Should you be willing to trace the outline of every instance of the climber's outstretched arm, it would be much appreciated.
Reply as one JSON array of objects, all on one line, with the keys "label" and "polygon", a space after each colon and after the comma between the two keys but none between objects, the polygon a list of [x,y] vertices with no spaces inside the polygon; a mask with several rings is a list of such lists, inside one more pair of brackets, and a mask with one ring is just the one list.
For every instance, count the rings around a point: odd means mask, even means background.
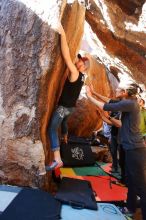
[{"label": "climber's outstretched arm", "polygon": [[89,100],[97,106],[102,110],[103,110],[104,104],[103,102],[99,101],[92,97],[92,93],[90,87],[88,86],[86,86],[86,94]]},{"label": "climber's outstretched arm", "polygon": [[70,81],[73,82],[71,81],[76,81],[77,77],[78,79],[79,73],[79,72],[76,67],[74,63],[72,62],[70,54],[69,47],[67,41],[65,32],[61,24],[60,25],[58,29],[58,32],[61,36],[61,48],[62,54],[66,64],[70,71],[69,72],[69,76],[68,76]]}]

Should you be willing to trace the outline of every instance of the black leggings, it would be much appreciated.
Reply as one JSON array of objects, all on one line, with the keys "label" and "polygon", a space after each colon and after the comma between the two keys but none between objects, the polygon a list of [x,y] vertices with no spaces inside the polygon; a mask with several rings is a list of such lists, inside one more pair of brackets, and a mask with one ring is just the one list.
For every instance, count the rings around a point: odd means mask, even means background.
[{"label": "black leggings", "polygon": [[146,220],[146,146],[145,148],[141,148],[132,150],[126,150],[125,152],[126,172],[128,187],[128,193],[127,202],[127,206],[130,211],[135,212],[136,210],[136,202],[137,194],[140,198],[140,202],[142,211],[143,220]]}]

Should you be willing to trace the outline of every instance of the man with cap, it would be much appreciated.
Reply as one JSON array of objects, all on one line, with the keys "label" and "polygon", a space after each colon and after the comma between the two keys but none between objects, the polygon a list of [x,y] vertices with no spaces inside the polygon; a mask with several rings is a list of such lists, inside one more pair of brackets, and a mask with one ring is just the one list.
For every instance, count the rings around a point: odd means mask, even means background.
[{"label": "man with cap", "polygon": [[58,132],[59,127],[61,126],[61,132],[64,138],[64,141],[67,142],[67,136],[68,132],[67,125],[67,120],[71,113],[73,112],[82,87],[84,83],[85,79],[85,73],[89,68],[89,60],[87,57],[83,57],[79,54],[74,65],[70,55],[69,49],[66,38],[65,32],[61,24],[57,32],[60,34],[61,38],[61,51],[65,62],[69,70],[69,73],[67,77],[60,97],[58,103],[58,105],[55,111],[54,111],[48,127],[48,135],[50,140],[51,148],[52,152],[53,150],[54,159],[50,165],[46,166],[46,170],[49,171],[57,168],[63,166],[63,163],[61,159],[60,150],[60,146]]},{"label": "man with cap", "polygon": [[111,111],[113,112],[118,111],[122,112],[121,120],[122,124],[120,132],[121,143],[125,152],[125,163],[127,180],[128,190],[127,202],[127,206],[129,213],[134,214],[136,210],[136,206],[137,194],[140,198],[143,220],[146,220],[146,147],[139,129],[140,119],[140,111],[136,96],[137,92],[137,86],[131,83],[125,90],[125,99],[122,100],[116,103],[108,103],[104,104],[104,103],[99,101],[92,97],[91,89],[87,86],[87,95],[88,99],[100,108],[106,111]]}]

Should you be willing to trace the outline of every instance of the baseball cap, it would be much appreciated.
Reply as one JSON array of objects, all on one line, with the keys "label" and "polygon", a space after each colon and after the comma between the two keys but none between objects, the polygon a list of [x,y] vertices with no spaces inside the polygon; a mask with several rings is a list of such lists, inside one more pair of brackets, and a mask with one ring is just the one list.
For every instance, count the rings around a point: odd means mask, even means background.
[{"label": "baseball cap", "polygon": [[87,70],[90,66],[89,58],[85,56],[83,57],[82,58],[81,54],[79,54],[77,55],[78,59],[81,59],[84,63],[87,68]]},{"label": "baseball cap", "polygon": [[128,86],[127,86],[126,90],[127,90],[129,95],[132,96],[137,94],[138,92],[138,90],[139,86],[137,84],[133,83],[131,84]]}]

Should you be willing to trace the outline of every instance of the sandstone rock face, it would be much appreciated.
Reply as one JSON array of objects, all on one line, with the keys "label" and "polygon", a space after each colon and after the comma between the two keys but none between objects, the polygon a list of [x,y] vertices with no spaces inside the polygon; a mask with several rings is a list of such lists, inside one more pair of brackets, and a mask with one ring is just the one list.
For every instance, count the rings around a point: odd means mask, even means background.
[{"label": "sandstone rock face", "polygon": [[[146,65],[145,55],[146,51],[146,32],[144,19],[145,9],[144,1],[130,1],[132,0],[127,1],[111,0],[113,1],[107,0],[101,2],[90,0],[90,9],[86,11],[86,20],[90,25],[93,31],[101,42],[107,53],[111,58],[115,58],[119,60],[126,68],[121,71],[127,73],[138,82],[146,84],[146,79],[145,75]],[[116,59],[115,61],[115,67],[116,65]],[[108,61],[110,62],[110,57]]]},{"label": "sandstone rock face", "polygon": [[[102,127],[102,121],[96,106],[94,105],[85,98],[81,98],[77,103],[77,106],[74,113],[71,116],[69,120],[69,133],[73,135],[82,136],[88,137],[91,136],[93,131],[98,129]],[[113,95],[113,90],[110,84],[105,67],[94,58],[90,57],[90,64],[91,66],[90,71],[88,74],[88,78],[86,84],[90,82],[93,86],[95,91],[103,95],[108,97],[112,97]]]},{"label": "sandstone rock face", "polygon": [[[45,163],[49,162],[52,156],[50,151],[49,140],[47,134],[47,128],[52,113],[55,108],[65,80],[68,71],[61,55],[60,48],[60,37],[53,29],[59,19],[62,21],[70,48],[71,56],[73,61],[81,43],[85,18],[100,42],[98,49],[103,48],[108,57],[98,51],[94,54],[101,60],[95,60],[91,58],[92,62],[89,79],[96,91],[106,96],[113,97],[113,90],[111,86],[111,75],[110,78],[106,67],[110,70],[115,77],[119,80],[118,72],[125,73],[140,83],[146,84],[146,79],[145,75],[146,65],[145,59],[146,45],[145,26],[140,30],[142,18],[144,1],[130,0],[125,1],[116,0],[92,1],[94,0],[76,1],[66,1],[74,4],[67,4],[65,0],[42,1],[38,0],[33,1],[25,0],[18,1],[12,0],[1,0],[0,5],[1,14],[0,15],[0,101],[0,182],[18,185],[44,187],[50,182],[50,174],[46,175],[38,175],[44,173],[45,169]],[[69,120],[69,132],[79,136],[90,136],[93,130],[97,130],[102,124],[102,122],[95,106],[93,105],[84,97],[78,101],[76,110]],[[84,2],[87,7],[86,14],[85,13]],[[122,63],[117,65],[117,60]],[[115,89],[114,79],[112,83]]]},{"label": "sandstone rock face", "polygon": [[127,14],[127,15],[131,15],[135,16],[140,14],[142,10],[141,10],[143,5],[145,2],[145,0],[139,0],[141,1],[135,0],[129,0],[125,2],[126,1],[114,0],[108,0],[108,2],[112,2],[117,4],[121,9],[121,10]]},{"label": "sandstone rock face", "polygon": [[[72,57],[74,57],[79,46],[83,31],[83,25],[85,14],[85,10],[81,5],[76,2],[72,5],[67,5],[63,0],[61,5],[52,2],[52,9],[49,5],[41,8],[43,4],[39,1],[35,1],[32,6],[30,1],[25,1],[1,0],[1,7],[0,24],[1,30],[0,69],[0,157],[0,181],[4,183],[23,185],[37,186],[41,187],[44,186],[46,180],[44,176],[37,176],[45,171],[45,155],[48,161],[50,154],[46,139],[46,130],[48,122],[58,96],[61,85],[64,81],[63,76],[66,68],[60,53],[60,45],[59,36],[50,26],[49,21],[55,20],[56,13],[58,13],[58,17],[62,17],[67,36],[71,50]],[[51,15],[54,9],[54,16]],[[46,13],[48,24],[46,21]]]}]

